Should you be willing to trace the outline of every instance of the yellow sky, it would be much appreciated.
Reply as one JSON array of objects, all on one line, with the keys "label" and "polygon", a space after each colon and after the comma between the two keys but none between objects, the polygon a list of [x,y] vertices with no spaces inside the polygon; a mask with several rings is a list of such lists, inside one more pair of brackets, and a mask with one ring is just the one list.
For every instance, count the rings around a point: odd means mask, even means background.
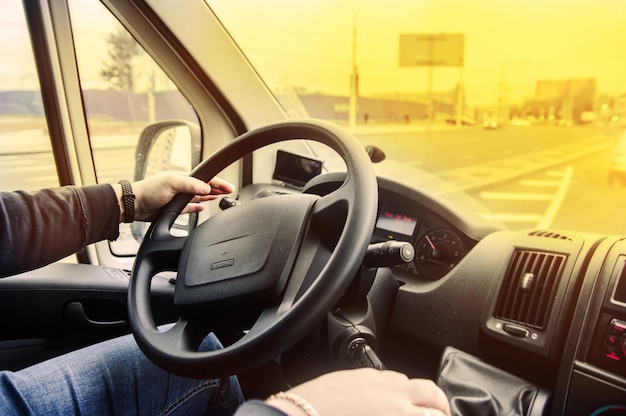
[{"label": "yellow sky", "polygon": [[[271,0],[260,2],[253,0],[210,0],[209,4],[215,9],[270,85],[289,83],[329,92],[346,93],[351,62],[352,24],[356,10],[357,34],[357,63],[360,75],[360,90],[364,95],[405,90],[427,90],[428,70],[424,68],[398,68],[398,38],[400,33],[464,33],[466,37],[466,63],[463,74],[469,100],[477,103],[492,100],[503,87],[512,101],[533,93],[536,80],[596,77],[600,91],[613,94],[626,93],[626,3],[622,0],[387,0],[383,1],[297,0]],[[433,72],[434,89],[449,89],[459,82],[461,72],[454,68],[435,68]]]},{"label": "yellow sky", "polygon": [[[462,75],[470,104],[489,105],[502,93],[512,102],[532,94],[537,80],[596,77],[600,93],[626,94],[626,0],[306,0],[208,0],[271,87],[283,85],[305,87],[312,91],[347,94],[351,60],[353,20],[357,22],[357,64],[359,69],[361,94],[368,95],[401,91],[427,91],[429,71],[425,68],[399,68],[398,63],[398,38],[401,33],[464,33],[466,38],[465,65]],[[3,78],[0,82],[0,89],[26,88],[37,80],[34,74],[25,74],[24,65],[15,56],[32,61],[28,48],[28,36],[14,15],[23,13],[18,0],[1,0],[0,33],[5,40],[3,53],[10,53],[11,59],[3,59],[0,65]],[[462,72],[456,68],[434,68],[433,73],[434,90],[449,90],[459,82]],[[81,16],[73,23],[88,27],[90,36],[103,38],[112,28],[89,24],[89,15]],[[99,76],[95,73],[83,75],[87,84]]]}]

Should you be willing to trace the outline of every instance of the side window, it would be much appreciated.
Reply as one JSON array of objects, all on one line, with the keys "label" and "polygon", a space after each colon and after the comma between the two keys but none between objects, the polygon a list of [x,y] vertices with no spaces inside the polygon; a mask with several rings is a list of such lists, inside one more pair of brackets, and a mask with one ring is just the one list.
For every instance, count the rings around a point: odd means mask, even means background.
[{"label": "side window", "polygon": [[59,183],[48,133],[37,72],[23,8],[21,0],[3,0],[2,5],[2,12],[0,19],[0,190],[6,191],[21,190],[33,191],[41,188],[58,186]]},{"label": "side window", "polygon": [[[101,183],[118,181],[122,179],[136,180],[166,170],[186,175],[199,160],[200,154],[198,119],[193,108],[168,77],[106,8],[96,0],[70,0],[69,5],[79,73],[97,179]],[[120,238],[111,244],[112,254],[124,256],[135,253],[144,231],[145,224],[136,223],[132,225],[122,225]],[[164,124],[164,120],[182,120],[176,125]],[[178,222],[183,230],[188,219],[181,218]]]}]

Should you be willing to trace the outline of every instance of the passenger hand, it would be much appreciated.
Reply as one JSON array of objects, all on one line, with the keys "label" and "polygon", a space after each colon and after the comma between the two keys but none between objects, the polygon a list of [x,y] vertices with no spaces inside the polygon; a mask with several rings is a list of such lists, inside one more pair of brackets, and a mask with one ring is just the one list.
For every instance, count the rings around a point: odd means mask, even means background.
[{"label": "passenger hand", "polygon": [[[347,370],[329,373],[287,391],[304,399],[316,410],[319,415],[329,416],[350,415],[401,415],[434,416],[450,415],[450,407],[444,392],[430,380],[420,379],[409,379],[406,375],[392,371],[381,371],[368,368],[353,370]],[[301,407],[288,400],[270,398],[266,402],[291,416],[302,415],[306,414]]]},{"label": "passenger hand", "polygon": [[[166,174],[159,174],[131,184],[135,195],[135,219],[141,221],[150,221],[154,219],[159,209],[172,200],[177,193],[185,193],[195,195],[191,202],[186,206],[182,213],[190,213],[202,211],[204,207],[199,203],[215,199],[220,195],[231,193],[235,190],[233,185],[226,181],[217,177],[213,178],[208,184],[198,179],[188,176],[182,176]],[[121,186],[117,183],[114,187],[121,202]]]}]

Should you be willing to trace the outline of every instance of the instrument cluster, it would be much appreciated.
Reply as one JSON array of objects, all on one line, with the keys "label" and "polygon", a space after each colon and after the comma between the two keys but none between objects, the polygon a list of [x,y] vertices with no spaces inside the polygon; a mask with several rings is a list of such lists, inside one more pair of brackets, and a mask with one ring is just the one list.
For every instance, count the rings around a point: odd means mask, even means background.
[{"label": "instrument cluster", "polygon": [[414,260],[410,263],[399,267],[408,272],[430,280],[438,280],[444,276],[457,265],[475,243],[436,214],[424,208],[412,206],[413,205],[398,199],[381,196],[381,200],[373,238],[374,242],[390,240],[404,241],[412,244],[415,250]]}]

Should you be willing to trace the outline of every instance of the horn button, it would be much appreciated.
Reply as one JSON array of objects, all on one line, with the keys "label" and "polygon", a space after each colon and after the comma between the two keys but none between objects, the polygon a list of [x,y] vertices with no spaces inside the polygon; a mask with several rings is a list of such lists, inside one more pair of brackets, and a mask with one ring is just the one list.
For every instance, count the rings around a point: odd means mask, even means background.
[{"label": "horn button", "polygon": [[231,208],[210,218],[192,231],[182,251],[175,291],[175,303],[182,313],[192,313],[199,308],[204,311],[227,304],[231,307],[244,303],[249,307],[251,303],[259,306],[266,305],[282,293],[289,276],[314,203],[319,197],[315,195],[298,194],[275,196],[251,201]]}]

